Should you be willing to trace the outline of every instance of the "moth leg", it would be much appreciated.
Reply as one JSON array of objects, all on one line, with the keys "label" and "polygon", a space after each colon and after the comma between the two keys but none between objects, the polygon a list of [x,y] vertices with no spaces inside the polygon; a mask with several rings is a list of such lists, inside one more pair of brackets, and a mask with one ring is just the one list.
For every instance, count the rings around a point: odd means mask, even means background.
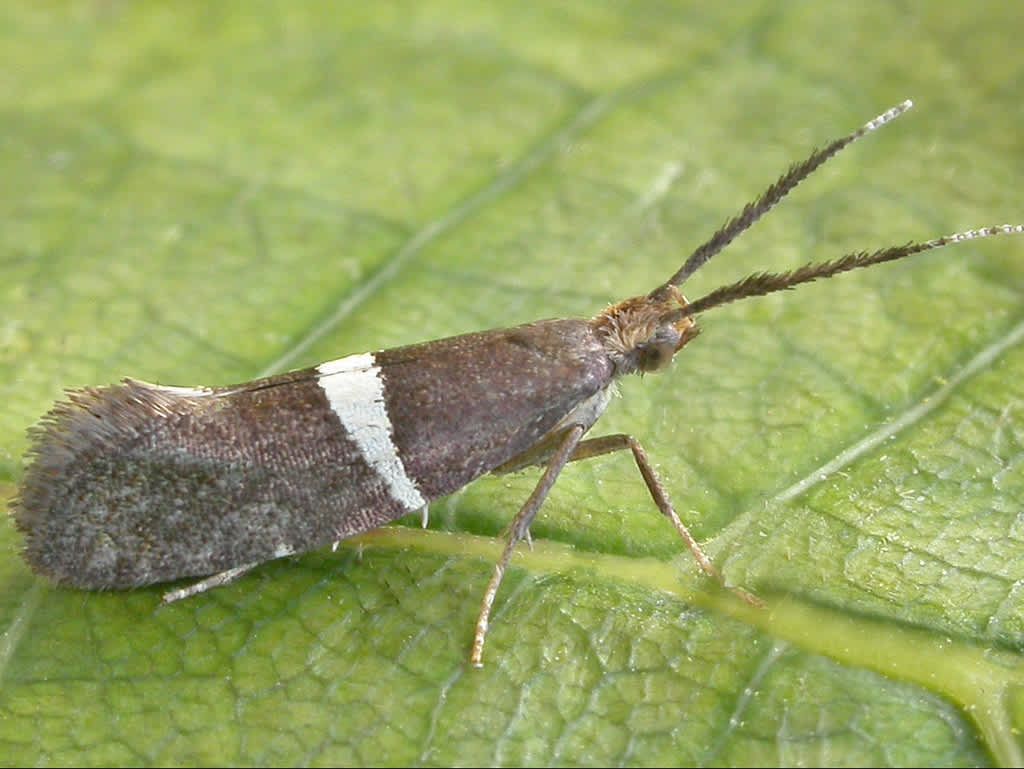
[{"label": "moth leg", "polygon": [[211,576],[188,586],[167,592],[162,597],[162,602],[166,604],[187,598],[217,587],[225,585],[230,583],[262,563],[262,561],[258,561],[236,567]]},{"label": "moth leg", "polygon": [[670,520],[698,563],[702,570],[751,605],[762,606],[762,602],[754,596],[741,588],[727,586],[721,573],[713,564],[710,559],[679,517],[672,504],[667,491],[656,473],[640,443],[634,437],[624,434],[613,434],[583,441],[578,444],[569,461],[576,461],[595,457],[628,449],[632,452],[634,459],[651,495],[660,512]]},{"label": "moth leg", "polygon": [[505,547],[485,592],[475,632],[471,656],[471,664],[476,667],[482,667],[482,652],[488,628],[491,609],[502,580],[515,548],[519,541],[528,536],[529,528],[543,502],[549,493],[562,469],[571,459],[585,431],[582,425],[574,425],[565,432],[544,473],[537,485],[512,522]]}]

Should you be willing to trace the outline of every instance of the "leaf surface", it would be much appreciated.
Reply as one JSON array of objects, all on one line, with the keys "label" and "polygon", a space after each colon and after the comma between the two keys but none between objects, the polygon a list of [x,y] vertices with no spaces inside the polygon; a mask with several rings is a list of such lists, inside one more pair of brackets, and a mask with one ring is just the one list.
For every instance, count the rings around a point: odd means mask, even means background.
[{"label": "leaf surface", "polygon": [[[13,765],[750,765],[921,766],[1021,764],[1024,721],[1024,518],[1022,243],[1006,239],[964,245],[716,311],[666,374],[628,380],[593,434],[628,432],[643,441],[686,521],[728,578],[766,601],[753,610],[702,577],[669,524],[658,515],[627,455],[569,466],[532,529],[536,548],[519,553],[499,595],[482,671],[466,667],[474,620],[507,524],[536,482],[536,473],[485,479],[431,507],[431,531],[392,526],[340,547],[268,564],[232,585],[162,608],[159,588],[107,595],[55,589],[26,568],[12,521],[0,525],[0,753]],[[668,3],[194,4],[80,3],[2,11],[0,307],[0,496],[10,501],[22,476],[26,430],[66,388],[133,377],[170,384],[225,384],[353,353],[547,317],[584,316],[663,281],[696,246],[795,160],[907,97],[919,106],[832,163],[685,286],[691,298],[747,274],[1004,221],[1019,221],[1021,49],[1004,3],[861,4],[823,14],[815,3],[672,4]]]}]

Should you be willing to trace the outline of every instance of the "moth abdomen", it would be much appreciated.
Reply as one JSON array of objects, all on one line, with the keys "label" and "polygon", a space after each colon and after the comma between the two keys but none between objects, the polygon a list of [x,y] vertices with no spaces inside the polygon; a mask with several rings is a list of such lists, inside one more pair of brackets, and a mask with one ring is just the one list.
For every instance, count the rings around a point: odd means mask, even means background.
[{"label": "moth abdomen", "polygon": [[[308,378],[304,387],[289,387],[291,399],[268,411],[264,401],[281,398],[266,388],[209,390],[168,389],[130,380],[119,386],[78,391],[56,406],[33,435],[34,458],[14,507],[17,524],[27,534],[26,557],[35,568],[62,583],[85,588],[123,588],[204,575],[319,547],[410,512],[396,501],[343,432],[324,401],[320,410],[309,406],[319,397],[315,378]],[[254,428],[252,417],[257,411],[262,416]]]}]

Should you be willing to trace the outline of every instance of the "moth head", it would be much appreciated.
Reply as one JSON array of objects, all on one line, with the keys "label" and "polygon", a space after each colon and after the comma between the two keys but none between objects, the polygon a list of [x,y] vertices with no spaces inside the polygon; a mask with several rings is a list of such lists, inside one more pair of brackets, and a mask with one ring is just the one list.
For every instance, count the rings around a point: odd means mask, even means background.
[{"label": "moth head", "polygon": [[619,374],[655,372],[665,369],[679,350],[700,333],[695,320],[692,316],[680,316],[680,311],[689,305],[677,287],[673,286],[657,299],[648,296],[634,297],[610,306],[595,318],[592,322]]}]

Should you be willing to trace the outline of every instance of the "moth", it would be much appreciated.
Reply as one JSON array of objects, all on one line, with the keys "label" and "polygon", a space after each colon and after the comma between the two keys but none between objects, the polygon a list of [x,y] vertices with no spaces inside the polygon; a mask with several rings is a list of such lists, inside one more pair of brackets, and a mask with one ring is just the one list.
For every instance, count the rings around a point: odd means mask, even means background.
[{"label": "moth", "polygon": [[608,405],[615,381],[624,376],[665,370],[677,353],[698,335],[697,315],[729,303],[968,240],[1024,232],[1024,225],[1000,225],[872,251],[861,251],[786,272],[754,274],[690,302],[678,287],[832,156],[910,109],[908,100],[798,162],[693,253],[675,274],[647,294],[620,301],[589,318],[554,319],[340,358],[317,366],[228,387],[168,387],[126,378],[118,385],[71,390],[30,431],[30,459],[12,513],[25,538],[24,555],[33,569],[62,585],[86,589],[125,589],[203,576],[204,580],[164,595],[172,601],[230,581],[264,562],[327,546],[418,511],[485,474],[543,467],[542,477],[511,523],[506,545],[486,589],[472,644],[471,663],[480,666],[491,608],[512,555],[566,463],[620,451],[630,451],[659,511],[668,518],[704,571],[721,582],[723,578],[684,525],[639,441],[626,434],[584,438]]}]

